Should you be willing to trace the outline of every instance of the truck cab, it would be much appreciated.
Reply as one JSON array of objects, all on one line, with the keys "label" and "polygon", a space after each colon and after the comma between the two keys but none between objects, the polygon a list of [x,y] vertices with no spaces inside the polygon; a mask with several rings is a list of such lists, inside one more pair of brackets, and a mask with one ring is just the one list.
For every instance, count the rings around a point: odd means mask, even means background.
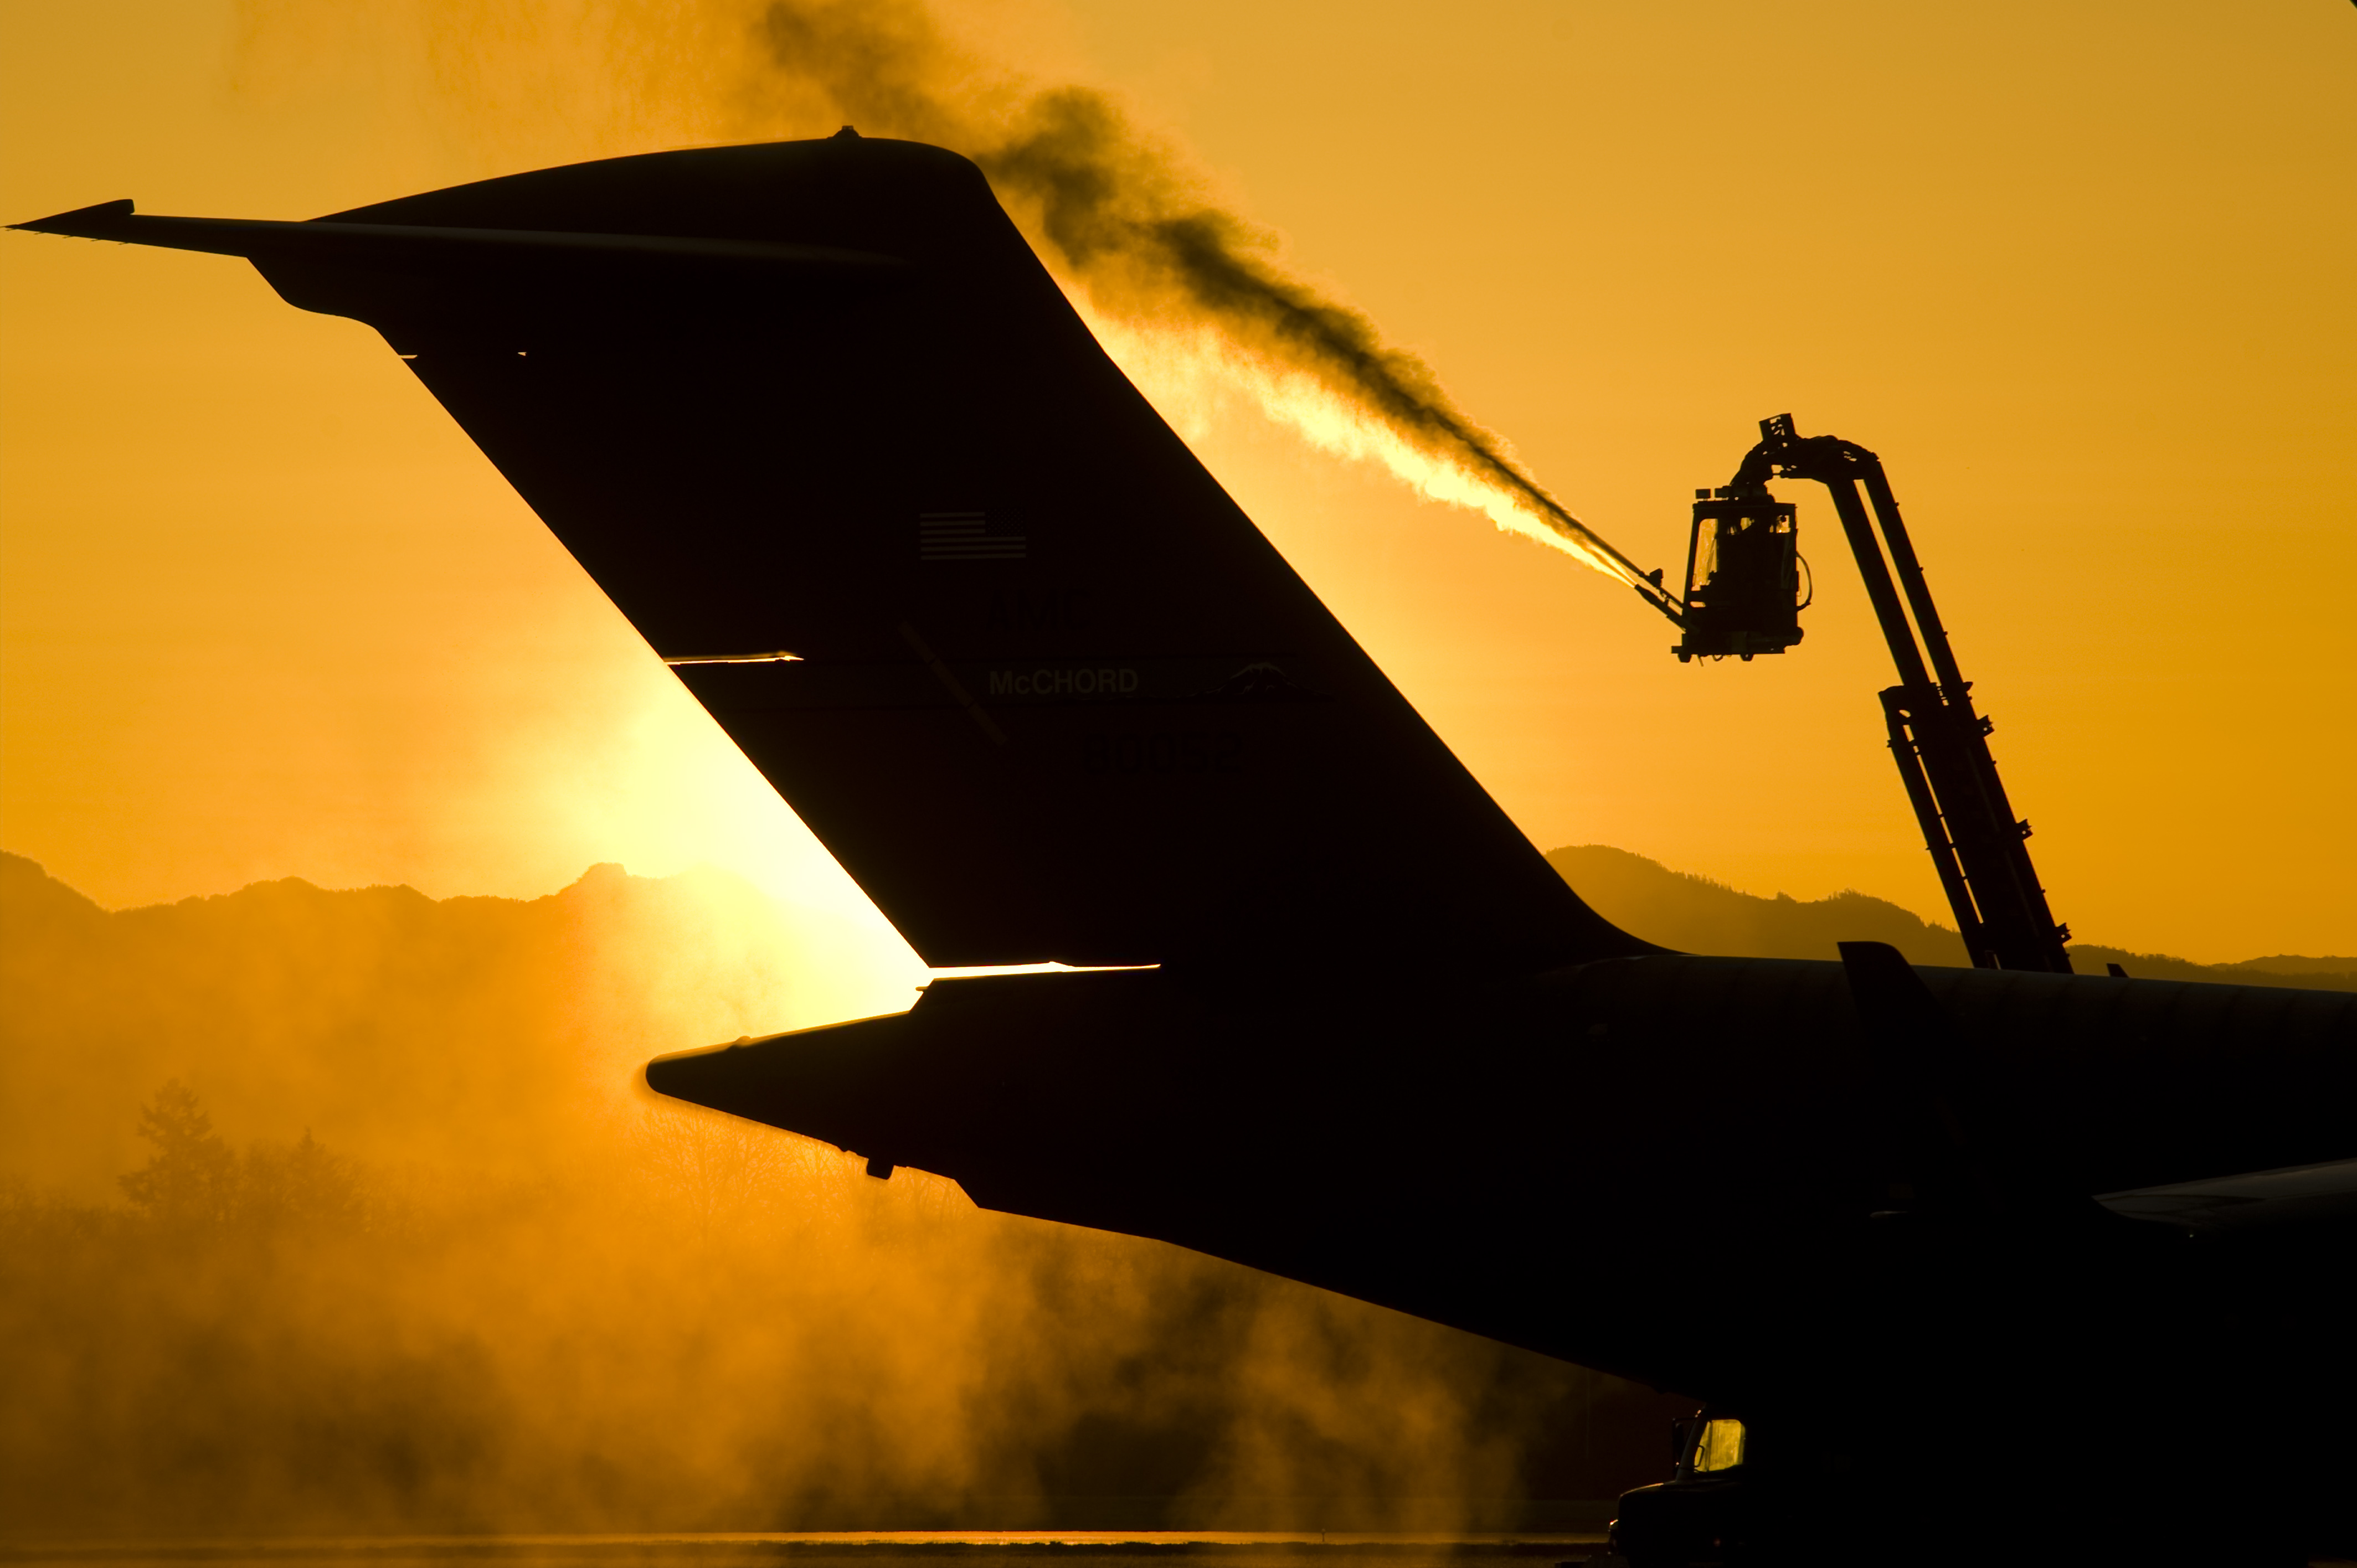
[{"label": "truck cab", "polygon": [[1729,1412],[1706,1408],[1691,1418],[1672,1423],[1671,1441],[1674,1467],[1669,1480],[1623,1493],[1610,1528],[1610,1552],[1632,1568],[1706,1568],[1746,1562],[1753,1543],[1756,1488],[1748,1487],[1746,1464],[1749,1435],[1743,1421]]}]

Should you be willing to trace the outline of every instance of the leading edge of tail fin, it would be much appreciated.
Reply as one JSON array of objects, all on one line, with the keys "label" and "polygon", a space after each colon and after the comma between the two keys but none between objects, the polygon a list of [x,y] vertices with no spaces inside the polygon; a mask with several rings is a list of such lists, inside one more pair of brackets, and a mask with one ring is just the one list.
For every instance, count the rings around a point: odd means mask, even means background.
[{"label": "leading edge of tail fin", "polygon": [[646,155],[494,179],[288,225],[143,218],[95,208],[71,231],[248,254],[289,303],[374,324],[921,955],[937,967],[1035,962],[1297,961],[1327,953],[1520,966],[1650,951],[1582,905],[1102,350],[967,159],[917,143],[845,138]]}]

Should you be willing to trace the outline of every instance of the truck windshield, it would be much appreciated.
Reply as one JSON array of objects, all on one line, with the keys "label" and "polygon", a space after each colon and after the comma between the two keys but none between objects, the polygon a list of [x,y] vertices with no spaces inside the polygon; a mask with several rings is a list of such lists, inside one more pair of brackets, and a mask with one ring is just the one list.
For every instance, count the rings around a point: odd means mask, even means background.
[{"label": "truck windshield", "polygon": [[1729,1470],[1741,1465],[1744,1459],[1745,1430],[1741,1421],[1720,1417],[1706,1423],[1696,1439],[1692,1462],[1693,1471],[1705,1474]]}]

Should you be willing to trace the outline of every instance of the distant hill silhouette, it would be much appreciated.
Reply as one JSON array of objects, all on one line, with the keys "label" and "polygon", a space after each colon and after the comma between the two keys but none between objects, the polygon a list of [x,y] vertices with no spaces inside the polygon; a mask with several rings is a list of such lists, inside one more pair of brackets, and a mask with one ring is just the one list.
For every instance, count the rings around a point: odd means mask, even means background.
[{"label": "distant hill silhouette", "polygon": [[[1636,936],[1681,950],[1711,955],[1834,960],[1841,940],[1872,940],[1891,944],[1916,964],[1962,967],[1969,962],[1956,932],[1886,901],[1849,890],[1811,902],[1751,895],[1609,845],[1580,845],[1549,851],[1546,860],[1599,913]],[[2115,961],[2134,978],[2357,991],[2357,958],[2277,956],[2218,966],[2083,943],[2069,948],[2077,972],[2101,974]]]},{"label": "distant hill silhouette", "polygon": [[1875,940],[1896,946],[1913,964],[1964,966],[1970,962],[1954,930],[1928,923],[1897,905],[1852,891],[1805,903],[1781,894],[1772,899],[1748,894],[1697,875],[1671,870],[1652,860],[1615,847],[1594,844],[1560,848],[1546,854],[1549,864],[1594,909],[1635,936],[1681,950],[1709,955],[1836,960],[1841,940]]},{"label": "distant hill silhouette", "polygon": [[542,899],[430,898],[406,886],[328,891],[293,877],[177,903],[109,913],[20,855],[0,859],[0,1168],[87,1197],[104,1196],[137,1156],[135,1109],[167,1078],[185,1080],[234,1136],[295,1137],[307,1128],[351,1155],[499,1167],[506,1152],[480,1139],[488,1119],[524,1144],[526,1129],[578,1116],[626,1091],[636,1065],[659,1053],[907,1004],[906,989],[878,998],[860,933],[768,897],[740,877],[706,867],[660,880],[628,875],[620,865],[595,865],[572,886]]},{"label": "distant hill silhouette", "polygon": [[2357,957],[2276,955],[2225,964],[2205,965],[2163,954],[2148,954],[2089,944],[2072,944],[2068,950],[2079,973],[2103,973],[2106,963],[2117,963],[2131,977],[2248,985],[2347,991],[2357,991]]}]

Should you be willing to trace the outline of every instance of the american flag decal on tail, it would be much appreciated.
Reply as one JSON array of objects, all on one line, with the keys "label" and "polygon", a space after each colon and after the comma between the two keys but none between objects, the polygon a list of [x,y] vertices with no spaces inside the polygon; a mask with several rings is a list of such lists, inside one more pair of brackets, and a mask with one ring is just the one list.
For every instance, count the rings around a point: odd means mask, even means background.
[{"label": "american flag decal on tail", "polygon": [[918,521],[920,560],[929,562],[1021,560],[1027,557],[1027,541],[1025,535],[991,532],[986,514],[979,510],[921,512]]}]

